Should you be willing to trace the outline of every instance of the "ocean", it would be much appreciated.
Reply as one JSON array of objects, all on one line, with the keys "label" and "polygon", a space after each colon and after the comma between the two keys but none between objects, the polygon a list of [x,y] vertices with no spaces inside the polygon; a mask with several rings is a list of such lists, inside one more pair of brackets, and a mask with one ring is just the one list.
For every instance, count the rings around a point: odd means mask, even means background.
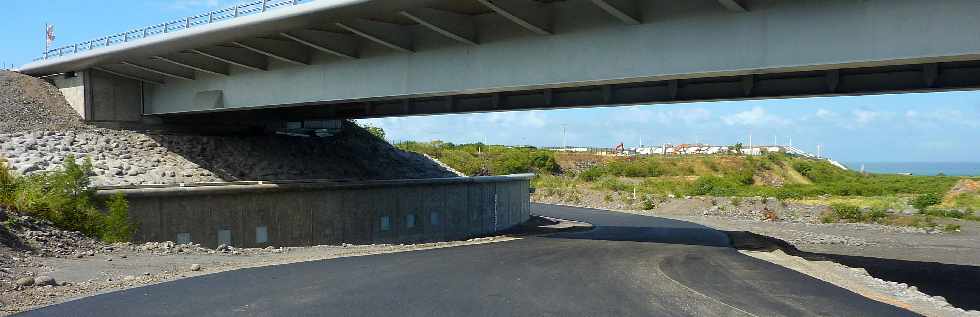
[{"label": "ocean", "polygon": [[950,176],[980,176],[980,162],[843,162],[850,170],[859,171],[863,163],[866,171],[870,173],[911,173],[914,175],[936,175],[940,173]]}]

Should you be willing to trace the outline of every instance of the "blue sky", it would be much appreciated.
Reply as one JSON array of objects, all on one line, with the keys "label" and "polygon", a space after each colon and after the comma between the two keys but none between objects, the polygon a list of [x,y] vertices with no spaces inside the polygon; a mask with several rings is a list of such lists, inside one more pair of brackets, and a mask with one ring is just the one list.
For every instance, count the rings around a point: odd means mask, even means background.
[{"label": "blue sky", "polygon": [[[633,147],[642,139],[645,144],[705,142],[719,144],[746,143],[751,132],[755,143],[772,143],[775,135],[780,143],[788,143],[792,137],[793,145],[814,152],[817,144],[822,144],[825,154],[842,161],[885,161],[896,162],[921,161],[980,162],[980,92],[941,93],[700,103],[453,115],[400,118],[370,119],[367,123],[383,127],[392,140],[428,140],[437,139],[459,143],[484,141],[502,144],[561,145],[564,125],[569,145],[609,147],[621,142]],[[7,0],[0,24],[0,37],[6,41],[0,48],[0,62],[3,66],[22,65],[38,55],[42,49],[42,29],[45,22],[55,23],[57,38],[55,46],[83,41],[235,4],[229,0],[105,0],[91,1],[69,0]]]},{"label": "blue sky", "polygon": [[715,144],[748,143],[749,134],[753,135],[753,144],[772,144],[775,136],[779,144],[791,143],[805,151],[815,152],[817,144],[821,144],[824,154],[842,161],[901,162],[943,161],[948,162],[980,162],[980,92],[947,92],[943,93],[809,98],[751,101],[715,102],[659,105],[450,115],[421,117],[370,119],[363,122],[384,128],[392,140],[428,140],[437,139],[457,143],[486,141],[496,144],[562,145],[562,127],[565,126],[568,145],[611,147],[621,142],[634,147],[641,141],[646,144],[701,142]]}]

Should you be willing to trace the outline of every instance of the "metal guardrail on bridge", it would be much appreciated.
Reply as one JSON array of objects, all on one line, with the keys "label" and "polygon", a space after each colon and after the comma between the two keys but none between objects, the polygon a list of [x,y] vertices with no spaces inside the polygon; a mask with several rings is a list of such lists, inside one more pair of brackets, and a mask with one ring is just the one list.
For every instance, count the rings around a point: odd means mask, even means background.
[{"label": "metal guardrail on bridge", "polygon": [[141,39],[157,35],[178,31],[212,23],[265,12],[274,9],[312,2],[317,0],[258,0],[252,2],[240,4],[233,7],[222,9],[146,27],[112,35],[89,41],[73,44],[46,50],[42,56],[33,61],[44,60],[49,58],[75,54],[100,48]]}]

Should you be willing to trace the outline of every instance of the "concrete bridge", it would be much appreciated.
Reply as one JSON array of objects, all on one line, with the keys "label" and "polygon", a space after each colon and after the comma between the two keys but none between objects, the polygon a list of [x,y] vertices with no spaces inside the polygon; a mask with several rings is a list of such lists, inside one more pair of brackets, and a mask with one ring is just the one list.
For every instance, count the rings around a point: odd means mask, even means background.
[{"label": "concrete bridge", "polygon": [[52,50],[19,70],[30,75],[50,76],[84,117],[93,121],[139,121],[284,124],[289,120],[353,118],[631,104],[972,89],[980,88],[980,2],[972,0],[919,1],[915,0],[454,0],[264,0]]}]

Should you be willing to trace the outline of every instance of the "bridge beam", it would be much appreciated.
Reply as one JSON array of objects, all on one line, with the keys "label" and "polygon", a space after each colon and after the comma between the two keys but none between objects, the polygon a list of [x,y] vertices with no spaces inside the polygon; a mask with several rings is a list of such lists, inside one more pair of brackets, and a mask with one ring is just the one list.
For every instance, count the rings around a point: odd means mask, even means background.
[{"label": "bridge beam", "polygon": [[642,23],[641,20],[641,13],[639,3],[635,0],[591,0],[593,3],[604,11],[626,24],[633,25]]},{"label": "bridge beam", "polygon": [[739,12],[745,12],[749,11],[747,6],[743,2],[743,0],[718,0],[719,3],[727,9],[732,11]]},{"label": "bridge beam", "polygon": [[148,83],[158,85],[164,85],[164,81],[155,80],[139,76],[119,72],[102,67],[96,66],[98,67],[93,67],[93,69],[122,78],[130,79],[145,83]]},{"label": "bridge beam", "polygon": [[398,51],[409,53],[414,52],[412,36],[404,27],[390,23],[380,22],[363,19],[353,20],[354,21],[336,23],[337,26],[371,41]]},{"label": "bridge beam", "polygon": [[534,33],[541,35],[551,35],[552,16],[551,11],[546,8],[541,4],[524,0],[476,0],[491,10],[526,29]]},{"label": "bridge beam", "polygon": [[354,59],[358,58],[358,44],[356,40],[353,36],[346,34],[310,29],[293,31],[288,33],[284,32],[279,34],[282,36],[317,50],[340,57],[350,59]]},{"label": "bridge beam", "polygon": [[451,12],[427,8],[421,8],[409,11],[401,11],[400,14],[434,31],[451,39],[467,44],[474,45],[478,45],[476,27],[472,18],[468,16]]},{"label": "bridge beam", "polygon": [[252,39],[233,42],[233,44],[257,53],[282,61],[298,65],[309,65],[311,57],[310,52],[302,45],[289,41],[261,38]]},{"label": "bridge beam", "polygon": [[179,74],[175,72],[171,72],[149,66],[137,64],[137,63],[129,61],[122,61],[121,64],[137,69],[148,72],[156,74],[170,78],[182,80],[194,80],[193,75],[189,75]]},{"label": "bridge beam", "polygon": [[213,60],[197,54],[191,53],[177,53],[165,56],[155,56],[152,58],[192,70],[215,75],[225,76],[229,75],[229,64],[222,62]]},{"label": "bridge beam", "polygon": [[215,47],[196,49],[190,51],[222,62],[251,70],[264,71],[268,69],[268,62],[266,57],[242,48],[225,46],[215,46]]}]

